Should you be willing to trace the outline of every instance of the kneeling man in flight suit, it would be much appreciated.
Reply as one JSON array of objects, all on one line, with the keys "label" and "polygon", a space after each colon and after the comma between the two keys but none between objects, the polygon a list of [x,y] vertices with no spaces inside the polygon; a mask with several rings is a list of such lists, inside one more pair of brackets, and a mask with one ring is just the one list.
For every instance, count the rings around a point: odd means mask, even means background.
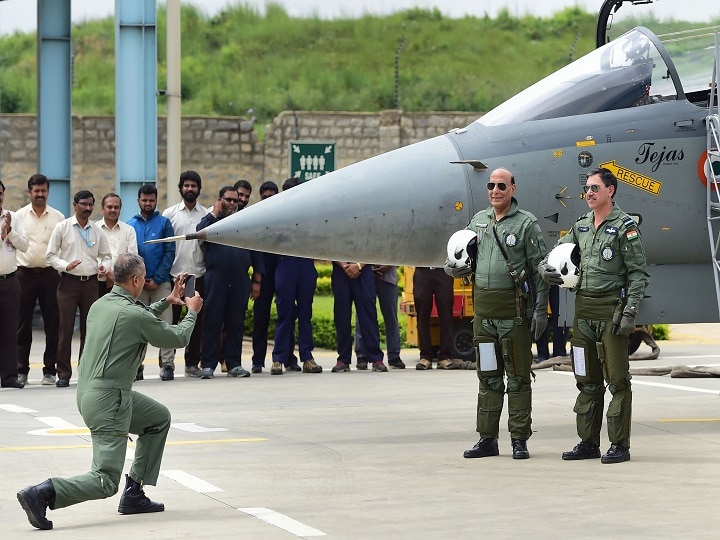
[{"label": "kneeling man in flight suit", "polygon": [[[129,432],[138,435],[135,455],[118,508],[120,514],[134,514],[164,511],[164,505],[150,500],[143,491],[143,484],[156,485],[171,417],[167,407],[131,389],[148,343],[159,348],[184,348],[189,342],[203,300],[197,293],[183,302],[185,274],[181,274],[169,296],[147,307],[137,300],[143,289],[146,271],[142,256],[127,253],[119,256],[114,266],[115,285],[111,291],[93,304],[87,317],[87,337],[78,370],[77,404],[80,412],[91,433],[93,449],[93,459],[90,472],[70,478],[51,478],[40,484],[18,491],[17,497],[32,526],[45,530],[52,529],[53,523],[45,517],[47,508],[54,510],[90,500],[107,498],[117,493],[125,459]],[[187,316],[176,325],[170,325],[158,316],[172,304],[187,305]]]}]

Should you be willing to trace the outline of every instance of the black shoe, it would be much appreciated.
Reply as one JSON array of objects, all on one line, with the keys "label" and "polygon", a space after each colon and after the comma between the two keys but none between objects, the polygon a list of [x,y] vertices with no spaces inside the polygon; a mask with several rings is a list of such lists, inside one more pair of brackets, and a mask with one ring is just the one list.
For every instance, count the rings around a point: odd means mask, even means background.
[{"label": "black shoe", "polygon": [[1,383],[0,387],[5,388],[15,388],[20,389],[24,388],[25,384],[16,378],[16,379],[7,380]]},{"label": "black shoe", "polygon": [[563,452],[562,457],[563,460],[572,460],[595,459],[600,458],[600,452],[599,447],[589,442],[581,441],[571,451]]},{"label": "black shoe", "polygon": [[59,378],[56,383],[56,387],[61,388],[65,387],[69,387],[69,379],[61,378]]},{"label": "black shoe", "polygon": [[397,359],[392,359],[388,361],[388,365],[393,368],[400,369],[405,369],[405,366],[406,367],[404,363],[400,358],[395,358]]},{"label": "black shoe", "polygon": [[304,371],[302,367],[301,367],[296,363],[291,363],[285,367],[285,371],[298,372]]},{"label": "black shoe", "polygon": [[140,381],[144,380],[144,365],[141,364],[138,369],[136,374],[135,381]]},{"label": "black shoe", "polygon": [[629,449],[622,446],[618,444],[612,443],[607,453],[602,456],[601,461],[603,463],[618,463],[628,461],[630,460],[630,454]]},{"label": "black shoe", "polygon": [[170,366],[164,366],[161,371],[160,377],[162,381],[169,381],[174,380],[174,369]]},{"label": "black shoe", "polygon": [[479,441],[471,449],[464,451],[463,456],[465,458],[479,458],[499,455],[497,439],[481,437]]},{"label": "black shoe", "polygon": [[251,373],[254,374],[258,374],[262,373],[262,366],[257,365],[253,365],[251,369]]},{"label": "black shoe", "polygon": [[356,369],[359,370],[367,370],[368,368],[368,364],[367,360],[363,358],[364,359],[358,359],[356,363]]},{"label": "black shoe", "polygon": [[151,501],[145,494],[140,484],[136,482],[128,475],[126,475],[126,485],[119,503],[118,510],[119,514],[134,514],[158,512],[164,511],[164,504]]},{"label": "black shoe", "polygon": [[513,459],[528,459],[530,456],[529,452],[527,448],[526,440],[520,439],[511,439],[513,452],[512,453]]},{"label": "black shoe", "polygon": [[44,482],[35,486],[30,486],[22,490],[17,493],[17,498],[20,504],[25,511],[31,525],[42,530],[49,530],[53,528],[53,522],[46,518],[46,512],[49,506],[54,506],[56,493],[52,483],[49,479]]}]

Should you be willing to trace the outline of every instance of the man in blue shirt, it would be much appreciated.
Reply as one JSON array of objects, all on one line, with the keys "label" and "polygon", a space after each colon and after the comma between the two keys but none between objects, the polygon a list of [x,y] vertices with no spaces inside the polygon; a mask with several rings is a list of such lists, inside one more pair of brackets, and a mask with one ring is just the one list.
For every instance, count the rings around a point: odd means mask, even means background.
[{"label": "man in blue shirt", "polygon": [[[174,231],[171,222],[157,211],[157,188],[151,184],[145,184],[138,189],[138,202],[140,209],[140,213],[131,218],[128,224],[134,228],[136,233],[138,246],[138,253],[143,257],[146,269],[145,285],[139,299],[147,306],[168,296],[172,288],[170,272],[174,260],[176,247],[174,242],[151,244],[144,244],[145,241],[174,236]],[[174,349],[160,348],[160,353],[161,380],[166,381],[174,379]],[[167,310],[159,317],[170,325],[172,321],[172,310]],[[143,380],[143,365],[141,364],[138,371],[136,380]]]}]

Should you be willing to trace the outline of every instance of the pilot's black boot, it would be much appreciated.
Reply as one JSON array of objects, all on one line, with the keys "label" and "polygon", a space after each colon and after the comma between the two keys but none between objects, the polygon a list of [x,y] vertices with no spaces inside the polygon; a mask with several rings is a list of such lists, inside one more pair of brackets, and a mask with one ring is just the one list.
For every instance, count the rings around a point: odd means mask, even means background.
[{"label": "pilot's black boot", "polygon": [[133,514],[159,512],[164,511],[164,504],[151,501],[145,494],[140,484],[136,482],[128,475],[126,475],[126,485],[120,500],[118,511],[121,514]]},{"label": "pilot's black boot", "polygon": [[52,481],[49,479],[42,483],[34,486],[26,487],[17,493],[17,498],[20,504],[25,511],[31,525],[42,530],[49,530],[53,528],[53,522],[46,518],[46,512],[49,506],[51,509],[54,505],[56,493]]},{"label": "pilot's black boot", "polygon": [[465,450],[463,454],[464,458],[477,458],[494,456],[498,456],[499,452],[497,439],[491,438],[481,437],[479,441],[471,449]]}]

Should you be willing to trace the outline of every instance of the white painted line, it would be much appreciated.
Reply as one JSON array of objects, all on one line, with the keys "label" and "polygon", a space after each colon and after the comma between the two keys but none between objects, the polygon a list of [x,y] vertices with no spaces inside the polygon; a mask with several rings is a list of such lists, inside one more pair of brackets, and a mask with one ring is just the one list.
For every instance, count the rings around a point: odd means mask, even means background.
[{"label": "white painted line", "polygon": [[185,431],[190,432],[196,433],[211,432],[217,432],[228,431],[228,428],[208,428],[200,426],[195,423],[172,423],[171,427]]},{"label": "white painted line", "polygon": [[199,478],[189,474],[181,470],[162,470],[161,474],[166,477],[173,480],[186,487],[200,493],[221,492],[224,490],[209,483]]},{"label": "white painted line", "polygon": [[0,404],[0,409],[4,410],[8,412],[19,413],[33,413],[38,412],[35,410],[11,404]]},{"label": "white painted line", "polygon": [[[633,377],[632,381],[632,385],[648,386],[671,389],[674,390],[681,390],[691,392],[704,393],[716,395],[720,395],[720,391],[716,389],[705,389],[692,387],[681,385],[677,385],[637,380],[637,377]],[[554,371],[551,373],[555,373],[567,376],[573,376],[573,372]]]},{"label": "white painted line", "polygon": [[267,508],[238,508],[238,510],[255,517],[269,524],[273,525],[299,537],[326,536],[326,533],[306,525],[294,519]]},{"label": "white painted line", "polygon": [[79,426],[74,425],[59,417],[36,417],[37,420],[51,427],[56,428],[70,428],[77,429]]}]

